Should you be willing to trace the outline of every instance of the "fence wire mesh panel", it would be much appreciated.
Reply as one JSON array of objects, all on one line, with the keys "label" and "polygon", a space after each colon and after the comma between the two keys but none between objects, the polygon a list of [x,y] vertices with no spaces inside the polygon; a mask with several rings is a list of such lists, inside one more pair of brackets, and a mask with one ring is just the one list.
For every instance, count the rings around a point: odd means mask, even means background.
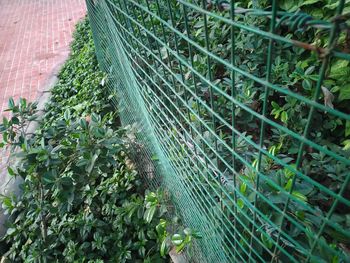
[{"label": "fence wire mesh panel", "polygon": [[109,75],[106,81],[120,113],[122,125],[130,129],[130,139],[135,163],[149,185],[154,188],[161,185],[168,191],[178,214],[186,225],[201,232],[203,236],[187,252],[190,262],[350,262],[350,66],[350,0],[281,1],[147,0],[86,0],[100,67]]}]

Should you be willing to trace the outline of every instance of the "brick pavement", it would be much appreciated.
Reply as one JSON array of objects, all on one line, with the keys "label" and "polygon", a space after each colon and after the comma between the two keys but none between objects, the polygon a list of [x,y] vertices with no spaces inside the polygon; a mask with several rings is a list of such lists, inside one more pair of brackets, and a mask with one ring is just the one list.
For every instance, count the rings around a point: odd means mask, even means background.
[{"label": "brick pavement", "polygon": [[15,98],[24,97],[31,101],[36,99],[47,83],[50,78],[67,57],[69,52],[69,44],[72,38],[72,32],[77,21],[86,15],[85,0],[0,0],[0,112],[0,116],[7,107],[8,98],[12,96]]}]

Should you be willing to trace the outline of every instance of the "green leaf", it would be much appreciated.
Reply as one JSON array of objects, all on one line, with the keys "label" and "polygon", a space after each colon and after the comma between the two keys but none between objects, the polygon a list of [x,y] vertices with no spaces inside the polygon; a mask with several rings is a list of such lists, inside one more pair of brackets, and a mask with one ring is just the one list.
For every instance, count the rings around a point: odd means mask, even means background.
[{"label": "green leaf", "polygon": [[345,60],[339,60],[332,64],[329,77],[333,79],[338,80],[347,77],[349,73],[349,71],[348,67],[349,61]]},{"label": "green leaf", "polygon": [[76,162],[76,166],[80,167],[83,166],[87,165],[89,162],[89,160],[82,158],[84,159],[80,159]]},{"label": "green leaf", "polygon": [[24,98],[20,98],[20,103],[21,109],[25,109],[27,106],[27,100]]},{"label": "green leaf", "polygon": [[159,159],[157,155],[153,155],[151,158],[152,161],[158,161]]},{"label": "green leaf", "polygon": [[315,69],[315,66],[312,66],[308,67],[305,71],[305,75],[309,75],[313,73]]},{"label": "green leaf", "polygon": [[172,243],[176,246],[182,245],[180,244],[184,241],[182,236],[179,234],[174,234],[171,239]]},{"label": "green leaf", "polygon": [[345,126],[345,137],[346,137],[350,135],[350,120],[347,120]]},{"label": "green leaf", "polygon": [[194,230],[192,230],[192,236],[195,238],[199,239],[203,238],[202,234],[198,231]]},{"label": "green leaf", "polygon": [[271,104],[274,109],[280,109],[280,107],[276,102],[272,101]]},{"label": "green leaf", "polygon": [[290,191],[290,188],[291,190],[293,180],[291,179],[289,179],[284,187],[284,188],[286,191]]},{"label": "green leaf", "polygon": [[15,104],[13,98],[11,98],[13,97],[9,98],[8,105],[10,110],[11,109],[12,110],[15,106]]},{"label": "green leaf", "polygon": [[3,141],[3,142],[7,143],[8,141],[8,132],[4,132],[2,133]]},{"label": "green leaf", "polygon": [[297,191],[293,191],[292,194],[293,196],[300,200],[304,202],[308,202],[306,201],[308,200],[306,196]]},{"label": "green leaf", "polygon": [[94,113],[92,113],[91,116],[91,120],[96,123],[99,123],[101,121],[101,117],[98,115]]},{"label": "green leaf", "polygon": [[9,236],[15,233],[16,232],[16,228],[8,228],[6,234],[6,235],[10,235]]},{"label": "green leaf", "polygon": [[267,248],[270,249],[272,248],[273,244],[270,237],[267,236],[267,234],[263,233],[262,232],[260,236],[262,241]]},{"label": "green leaf", "polygon": [[300,220],[304,221],[305,219],[305,212],[303,211],[296,211],[296,215]]},{"label": "green leaf", "polygon": [[350,139],[346,140],[341,143],[344,145],[343,150],[345,151],[350,150]]},{"label": "green leaf", "polygon": [[157,202],[157,195],[153,192],[148,193],[145,197],[145,200],[148,202],[155,203],[153,202]]},{"label": "green leaf", "polygon": [[89,165],[86,169],[87,173],[90,174],[91,174],[91,170],[92,171],[97,159],[98,159],[99,153],[100,152],[98,152],[94,154],[90,161]]},{"label": "green leaf", "polygon": [[339,100],[342,101],[342,100],[346,100],[350,99],[350,84],[346,85],[345,85],[340,88]]},{"label": "green leaf", "polygon": [[339,257],[340,256],[333,256],[332,261],[332,263],[339,263],[340,262]]},{"label": "green leaf", "polygon": [[13,207],[12,201],[10,197],[5,196],[1,196],[2,208],[5,209],[12,209]]},{"label": "green leaf", "polygon": [[151,222],[156,211],[156,206],[151,206],[150,208],[146,209],[144,216],[145,221],[148,223],[150,223]]},{"label": "green leaf", "polygon": [[8,119],[4,116],[3,118],[3,122],[2,123],[4,127],[4,128],[8,128],[9,124],[9,123]]},{"label": "green leaf", "polygon": [[304,0],[306,1],[302,1],[302,2],[299,6],[311,5],[317,3],[321,1],[319,0]]},{"label": "green leaf", "polygon": [[67,121],[69,121],[71,117],[71,113],[69,109],[66,109],[65,113],[64,111],[64,119]]},{"label": "green leaf", "polygon": [[69,186],[73,185],[73,181],[71,177],[69,177],[65,176],[65,177],[60,178],[60,180],[59,180],[62,185],[65,186]]},{"label": "green leaf", "polygon": [[83,129],[87,129],[88,128],[88,124],[86,120],[84,119],[80,119],[80,125]]},{"label": "green leaf", "polygon": [[[290,178],[296,174],[288,167],[285,167],[283,171],[284,174],[286,178]],[[291,167],[295,169],[296,168],[295,164],[292,164]]]},{"label": "green leaf", "polygon": [[288,113],[286,111],[282,111],[281,116],[281,120],[283,123],[287,123],[288,119]]},{"label": "green leaf", "polygon": [[97,138],[104,138],[104,137],[106,133],[104,128],[94,127],[92,131],[93,131],[94,136]]},{"label": "green leaf", "polygon": [[186,244],[186,242],[182,242],[180,245],[176,246],[176,252],[179,253],[185,248]]},{"label": "green leaf", "polygon": [[310,80],[306,79],[304,79],[302,83],[303,88],[306,90],[311,90],[312,88],[312,84]]},{"label": "green leaf", "polygon": [[164,237],[165,234],[166,236],[166,221],[164,219],[160,219],[160,223],[156,226],[156,230],[157,232],[159,237]]},{"label": "green leaf", "polygon": [[45,173],[44,173],[42,177],[43,183],[46,184],[51,184],[55,182],[56,178],[54,175],[53,171],[49,171]]},{"label": "green leaf", "polygon": [[247,187],[247,185],[244,181],[240,186],[240,192],[243,194],[245,194]]},{"label": "green leaf", "polygon": [[298,4],[297,6],[294,1],[286,0],[287,1],[283,1],[279,2],[279,6],[283,9],[290,12],[294,11],[298,8]]},{"label": "green leaf", "polygon": [[19,123],[19,119],[15,116],[14,115],[11,119],[12,124],[18,125]]},{"label": "green leaf", "polygon": [[140,247],[138,251],[140,256],[143,258],[145,257],[145,247],[143,246],[141,247]]},{"label": "green leaf", "polygon": [[166,239],[164,238],[161,244],[160,249],[160,254],[163,258],[165,256],[166,248]]},{"label": "green leaf", "polygon": [[14,170],[9,166],[8,165],[7,170],[9,175],[14,176],[15,174]]},{"label": "green leaf", "polygon": [[244,206],[244,202],[241,198],[237,200],[237,204],[240,209],[242,209]]}]

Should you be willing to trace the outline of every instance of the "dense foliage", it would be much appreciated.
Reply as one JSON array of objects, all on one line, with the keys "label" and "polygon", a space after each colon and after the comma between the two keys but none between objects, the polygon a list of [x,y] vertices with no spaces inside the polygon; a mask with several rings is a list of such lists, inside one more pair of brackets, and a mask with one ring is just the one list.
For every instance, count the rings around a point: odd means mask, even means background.
[{"label": "dense foliage", "polygon": [[94,52],[94,47],[88,21],[79,24],[75,33],[71,56],[59,74],[59,80],[53,89],[51,98],[46,107],[44,116],[35,134],[26,134],[26,127],[30,122],[37,120],[36,104],[21,98],[17,105],[11,98],[9,102],[10,120],[4,117],[1,129],[3,136],[2,146],[11,147],[17,160],[16,164],[7,169],[12,176],[21,176],[24,180],[21,196],[2,196],[2,206],[10,216],[9,227],[1,245],[3,258],[15,262],[166,262],[169,250],[173,248],[179,253],[191,244],[193,238],[200,238],[199,233],[187,228],[183,229],[177,220],[167,221],[166,195],[160,191],[154,192],[146,191],[127,155],[126,130],[119,127],[117,114],[109,101],[111,98],[104,85],[105,75],[99,70]]},{"label": "dense foliage", "polygon": [[[349,218],[350,208],[340,201],[332,210],[333,215],[329,218],[333,225],[326,224],[323,232],[318,234],[320,228],[337,197],[331,196],[325,189],[338,193],[349,175],[349,165],[310,146],[304,147],[299,155],[301,142],[289,133],[303,135],[308,121],[311,128],[306,135],[313,142],[349,160],[350,154],[350,121],[316,108],[309,120],[310,105],[296,98],[270,89],[264,114],[263,104],[266,88],[253,79],[237,72],[233,73],[225,64],[207,55],[203,50],[208,50],[226,63],[233,63],[238,69],[259,79],[266,79],[284,89],[305,98],[318,101],[328,107],[349,115],[350,88],[349,75],[349,61],[336,58],[330,59],[319,96],[315,92],[324,54],[279,41],[272,41],[271,74],[267,77],[268,39],[243,28],[234,27],[234,45],[231,36],[231,26],[223,21],[174,0],[164,1],[130,1],[126,8],[121,1],[114,0],[115,5],[110,7],[118,21],[117,26],[127,40],[126,49],[142,56],[134,58],[135,70],[153,91],[149,96],[159,96],[166,106],[158,105],[171,120],[175,113],[182,126],[175,124],[178,133],[188,130],[204,153],[197,152],[199,161],[203,160],[203,167],[208,167],[206,156],[214,162],[223,177],[207,181],[215,172],[204,172],[202,183],[214,198],[221,201],[210,206],[214,211],[225,202],[224,212],[230,218],[225,223],[231,227],[232,232],[240,232],[240,247],[235,247],[243,256],[251,244],[252,235],[259,238],[252,243],[256,252],[265,260],[277,259],[287,263],[289,259],[273,244],[277,244],[300,262],[308,257],[300,249],[313,250],[313,254],[325,262],[337,262],[349,259]],[[279,12],[298,12],[299,16],[292,16],[282,21],[282,15],[278,15],[275,33],[284,37],[311,44],[320,49],[327,47],[332,23],[339,1],[326,0],[290,1],[277,1]],[[269,32],[271,18],[271,1],[234,1],[236,8],[234,19],[238,24]],[[205,9],[220,17],[231,19],[230,7],[231,1],[194,1],[187,1],[197,7]],[[349,26],[345,17],[335,36],[339,38],[330,48],[339,52],[349,53]],[[265,123],[265,128],[261,130],[262,121],[252,111],[285,128],[284,130]],[[328,26],[309,26],[304,22],[321,18]],[[292,170],[282,167],[281,162],[297,168],[305,177],[297,176]],[[226,182],[231,195],[219,194],[222,182]],[[273,157],[260,153],[254,145],[259,145]],[[232,161],[232,148],[242,157]],[[350,2],[346,0],[343,13],[350,12]],[[232,105],[231,96],[235,97],[241,105]],[[232,124],[240,134],[233,138]],[[258,198],[256,194],[256,189],[267,198]],[[238,194],[233,192],[234,184],[240,189]],[[256,227],[249,221],[253,216],[256,220]],[[255,213],[251,206],[255,206],[261,213]],[[206,192],[202,200],[211,199]],[[348,189],[343,196],[349,201]],[[265,135],[263,140],[259,139],[262,131]],[[260,181],[257,170],[261,171]],[[285,235],[279,236],[280,229]],[[251,9],[261,10],[254,13]],[[132,32],[134,38],[128,36]]]}]

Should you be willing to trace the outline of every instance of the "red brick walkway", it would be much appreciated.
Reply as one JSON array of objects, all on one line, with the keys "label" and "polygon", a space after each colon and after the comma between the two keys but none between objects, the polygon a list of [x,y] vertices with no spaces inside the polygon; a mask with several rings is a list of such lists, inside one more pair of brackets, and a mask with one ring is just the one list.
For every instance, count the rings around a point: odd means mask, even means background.
[{"label": "red brick walkway", "polygon": [[72,38],[72,32],[77,21],[86,15],[85,0],[0,0],[0,112],[0,116],[7,107],[8,98],[12,96],[16,98],[24,97],[30,100],[35,100],[40,92],[44,89],[52,75],[67,57],[69,50],[69,44]]}]

